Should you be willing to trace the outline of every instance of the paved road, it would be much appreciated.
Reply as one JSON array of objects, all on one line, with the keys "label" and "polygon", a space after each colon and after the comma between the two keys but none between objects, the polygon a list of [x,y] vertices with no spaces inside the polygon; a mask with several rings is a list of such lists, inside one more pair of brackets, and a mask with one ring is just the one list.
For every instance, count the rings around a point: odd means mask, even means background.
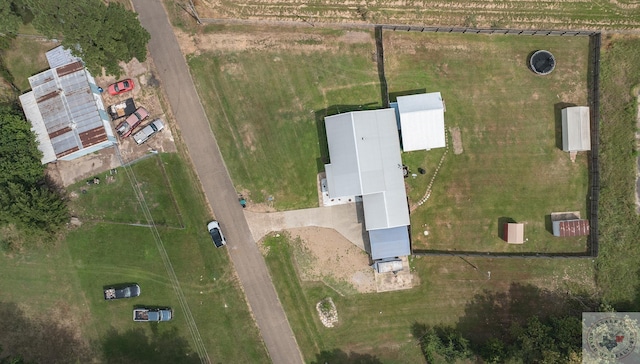
[{"label": "paved road", "polygon": [[[252,236],[237,199],[237,194],[232,183],[206,116],[197,94],[187,66],[169,22],[161,0],[133,0],[134,7],[139,10],[139,18],[142,24],[151,34],[149,49],[168,97],[170,104],[207,198],[217,218],[221,223],[228,241],[228,250],[251,309],[261,333],[271,359],[275,363],[302,363],[303,359],[271,280],[265,263]],[[212,249],[211,254],[224,253]]]}]

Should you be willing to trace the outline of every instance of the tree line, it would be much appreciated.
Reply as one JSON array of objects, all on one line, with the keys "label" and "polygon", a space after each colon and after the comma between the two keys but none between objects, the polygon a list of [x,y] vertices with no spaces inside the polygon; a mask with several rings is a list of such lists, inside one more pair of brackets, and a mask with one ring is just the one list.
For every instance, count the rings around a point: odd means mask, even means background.
[{"label": "tree line", "polygon": [[140,24],[135,13],[126,9],[122,4],[114,2],[105,3],[101,0],[2,0],[0,4],[0,49],[6,49],[11,46],[11,42],[17,35],[21,24],[31,24],[44,36],[61,40],[61,44],[70,50],[74,55],[82,58],[87,68],[95,75],[101,75],[103,68],[107,74],[118,76],[122,72],[118,62],[128,62],[135,58],[142,62],[146,60],[146,46],[150,38],[149,34]]},{"label": "tree line", "polygon": [[486,363],[573,363],[578,364],[582,362],[581,347],[582,324],[580,319],[574,316],[549,317],[541,319],[537,316],[531,316],[524,325],[515,323],[508,329],[508,335],[493,335],[483,342],[473,342],[465,337],[460,331],[452,327],[444,326],[428,326],[420,324],[413,324],[414,336],[418,336],[418,341],[427,363],[454,363],[460,360],[467,360],[481,358]]},{"label": "tree line", "polygon": [[38,237],[50,237],[56,234],[69,218],[68,209],[62,191],[51,181],[47,179],[45,172],[45,166],[41,164],[41,153],[38,149],[35,135],[19,109],[11,106],[0,106],[0,233],[0,243],[6,248],[15,249],[19,248],[18,244],[27,237],[31,239]]},{"label": "tree line", "polygon": [[[128,62],[135,58],[142,62],[146,60],[146,46],[151,36],[140,24],[135,13],[126,9],[122,4],[113,2],[106,3],[101,0],[2,0],[0,5],[0,77],[13,86],[13,76],[2,60],[2,50],[10,49],[22,25],[30,24],[44,36],[57,39],[76,56],[81,57],[89,71],[96,75],[105,73],[118,76],[121,72],[119,62]],[[69,215],[63,192],[47,178],[35,137],[15,99],[11,105],[0,105],[0,247],[15,248],[27,239],[32,241],[34,237],[50,237],[55,235],[68,220]]]}]

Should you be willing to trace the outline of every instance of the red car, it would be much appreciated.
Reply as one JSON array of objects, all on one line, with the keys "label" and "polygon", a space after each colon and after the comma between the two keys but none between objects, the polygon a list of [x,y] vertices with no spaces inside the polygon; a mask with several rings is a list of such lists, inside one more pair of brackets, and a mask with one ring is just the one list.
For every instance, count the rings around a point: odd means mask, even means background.
[{"label": "red car", "polygon": [[124,80],[123,80],[113,84],[108,87],[108,91],[110,95],[117,95],[130,91],[134,88],[134,83],[132,79],[126,79]]}]

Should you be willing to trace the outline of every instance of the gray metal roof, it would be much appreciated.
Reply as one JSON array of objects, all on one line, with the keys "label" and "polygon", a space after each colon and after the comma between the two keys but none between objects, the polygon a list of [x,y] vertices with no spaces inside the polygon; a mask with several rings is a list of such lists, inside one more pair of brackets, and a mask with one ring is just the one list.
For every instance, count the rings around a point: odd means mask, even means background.
[{"label": "gray metal roof", "polygon": [[563,149],[565,151],[586,151],[590,150],[590,123],[589,108],[585,106],[575,106],[562,109],[562,127]]},{"label": "gray metal roof", "polygon": [[36,134],[36,138],[38,142],[38,148],[43,154],[41,161],[42,164],[46,164],[56,160],[56,155],[50,140],[36,101],[33,92],[29,92],[19,96],[19,98],[21,103],[26,117],[30,122],[32,126],[31,129]]},{"label": "gray metal roof", "polygon": [[399,138],[396,126],[395,110],[391,109],[378,110],[353,112],[326,117],[325,123],[331,163],[325,166],[329,193],[331,198],[358,195],[362,194],[366,229],[371,230],[410,225],[400,153]]},{"label": "gray metal roof", "polygon": [[70,50],[61,46],[55,48],[45,53],[50,68],[53,69],[68,64],[73,63],[77,61],[81,61],[81,59],[72,55]]},{"label": "gray metal roof", "polygon": [[375,230],[369,231],[370,244],[371,248],[371,255],[373,260],[392,258],[411,255],[408,228],[405,226],[392,228]]},{"label": "gray metal roof", "polygon": [[[108,120],[102,116],[100,110],[105,111],[99,95],[92,90],[91,82],[95,82],[79,60],[30,77],[29,81],[32,88],[31,96],[21,97],[27,118],[31,121],[37,134],[46,133],[46,135],[39,135],[40,148],[49,160],[51,148],[57,160],[86,148],[100,144],[110,145],[109,136],[113,136]],[[32,104],[24,104],[34,99],[40,115],[36,115]]]},{"label": "gray metal roof", "polygon": [[444,104],[440,92],[419,94],[397,97],[397,107],[400,120],[403,149],[405,152],[418,150],[429,150],[435,148],[441,148],[446,146],[444,118]]}]

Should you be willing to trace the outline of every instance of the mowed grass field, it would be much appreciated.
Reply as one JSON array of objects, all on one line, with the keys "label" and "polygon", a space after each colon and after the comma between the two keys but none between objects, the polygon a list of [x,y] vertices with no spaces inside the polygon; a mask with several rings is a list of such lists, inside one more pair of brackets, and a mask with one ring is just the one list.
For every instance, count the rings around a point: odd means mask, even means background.
[{"label": "mowed grass field", "polygon": [[[267,247],[266,259],[280,298],[307,362],[318,363],[348,362],[383,363],[418,363],[424,360],[412,330],[415,324],[452,326],[459,330],[466,338],[480,341],[515,322],[523,322],[533,315],[544,316],[565,313],[576,297],[593,295],[596,291],[594,283],[594,265],[591,259],[497,259],[445,257],[428,257],[412,258],[411,264],[416,282],[414,289],[402,291],[381,293],[342,295],[320,282],[300,281],[290,241],[285,233],[268,237],[264,243]],[[337,307],[339,323],[335,328],[326,328],[319,320],[315,305],[326,297],[332,297]]]},{"label": "mowed grass field", "polygon": [[[413,249],[458,251],[543,252],[586,251],[586,238],[555,238],[551,233],[550,212],[577,211],[586,218],[586,204],[588,189],[588,167],[586,153],[580,153],[574,163],[562,148],[560,109],[569,105],[587,105],[588,37],[543,37],[460,35],[386,31],[385,38],[386,74],[390,95],[401,94],[413,90],[440,91],[446,104],[445,121],[449,148],[438,171],[437,167],[446,149],[403,153],[404,162],[417,177],[407,179],[410,201],[414,204],[424,196],[433,177],[437,172],[429,199],[411,213]],[[557,68],[549,76],[539,76],[527,69],[528,56],[537,49],[548,49],[557,58]],[[525,224],[525,245],[508,245],[501,238],[502,223],[509,219]],[[452,131],[458,128],[462,154],[454,154]],[[418,168],[426,169],[426,174],[418,174]]]},{"label": "mowed grass field", "polygon": [[[26,317],[36,321],[45,314],[69,328],[70,333],[84,339],[60,345],[64,350],[73,345],[88,353],[79,361],[87,363],[87,358],[97,358],[105,362],[172,363],[200,363],[185,318],[150,229],[136,224],[147,224],[136,203],[131,183],[120,167],[115,181],[109,183],[103,178],[100,185],[88,186],[83,182],[69,188],[70,192],[88,190],[71,201],[72,209],[84,225],[69,232],[66,240],[54,249],[22,255],[2,256],[0,288],[0,301],[17,304],[24,308]],[[158,223],[158,230],[210,358],[213,362],[267,362],[267,355],[237,281],[225,250],[214,248],[204,227],[210,216],[193,174],[178,154],[166,154],[144,160],[132,166],[154,219],[167,221],[166,227]],[[132,322],[132,310],[135,306],[172,307],[175,315],[173,322],[151,324]],[[141,286],[141,295],[137,298],[105,302],[101,293],[105,286],[136,282]]]},{"label": "mowed grass field", "polygon": [[[534,203],[521,211],[512,206],[504,214],[520,211],[545,234],[545,209],[572,209],[584,212],[587,188],[587,159],[580,155],[574,165],[556,146],[556,104],[574,98],[577,105],[586,102],[587,39],[573,39],[567,45],[542,43],[536,38],[470,38],[461,50],[453,52],[465,39],[447,39],[433,46],[411,39],[385,46],[387,77],[391,93],[414,91],[442,91],[448,104],[446,118],[469,130],[461,132],[465,153],[454,156],[450,150],[434,186],[446,192],[455,166],[468,168],[473,163],[502,163],[491,167],[512,175],[525,173],[536,180],[519,181],[514,185],[520,195]],[[591,260],[417,258],[411,261],[417,279],[415,289],[391,293],[342,295],[321,282],[300,281],[287,234],[265,240],[267,264],[306,361],[322,363],[360,360],[390,363],[420,362],[423,358],[411,328],[416,324],[455,326],[474,338],[483,338],[499,324],[562,311],[574,295],[595,295],[594,264]],[[319,170],[316,161],[327,153],[317,116],[345,111],[380,107],[380,94],[376,66],[371,57],[376,47],[368,41],[349,45],[334,41],[346,33],[301,29],[302,36],[311,39],[302,45],[284,29],[284,40],[278,40],[279,28],[268,29],[273,43],[249,47],[241,52],[220,47],[219,51],[189,56],[192,72],[236,186],[262,196],[260,190],[274,191],[276,209],[316,205],[315,174]],[[558,52],[560,59],[573,55],[550,79],[529,77],[525,59],[529,52],[542,47]],[[409,181],[411,202],[421,197],[434,167],[444,150],[404,155],[414,173],[420,165],[429,172]],[[482,206],[472,207],[477,215],[483,207],[498,215],[485,224],[492,225],[487,245],[497,251],[497,222],[502,212],[493,202],[507,205],[512,201],[486,180],[479,191],[492,196],[477,196]],[[340,323],[337,328],[325,328],[318,319],[314,304],[329,295],[336,302]],[[559,181],[569,184],[561,190],[570,193],[559,201],[535,193],[548,193],[549,184],[536,173],[537,166],[546,174],[550,168]],[[218,36],[252,43],[257,31],[238,27],[217,27]],[[474,73],[467,63],[473,53],[486,57]],[[412,218],[417,230],[433,216],[423,213]],[[584,241],[575,241],[575,247],[565,241],[562,250],[584,250]],[[288,165],[308,164],[305,174],[294,174]],[[509,172],[512,164],[503,153],[526,165]],[[499,120],[482,119],[484,106]],[[516,124],[503,131],[498,126],[511,118]],[[445,67],[450,79],[436,81]],[[511,182],[504,178],[502,189],[509,188]],[[204,34],[201,43],[214,42]],[[490,179],[493,172],[484,172],[482,178]],[[319,143],[314,149],[300,144]],[[463,170],[456,178],[469,178]],[[438,206],[451,214],[450,206]],[[532,117],[537,124],[527,126]],[[439,191],[443,199],[452,197]]]},{"label": "mowed grass field", "polygon": [[[440,90],[447,105],[446,126],[460,128],[464,153],[456,155],[449,151],[436,178],[430,200],[412,214],[414,248],[435,250],[537,252],[581,252],[586,250],[586,237],[555,239],[551,233],[550,212],[578,211],[585,217],[588,186],[586,154],[580,154],[574,163],[561,148],[560,108],[569,105],[586,105],[588,57],[588,37],[543,37],[428,34],[385,31],[386,76],[391,95]],[[328,155],[323,125],[323,116],[347,111],[381,107],[378,77],[370,31],[356,43],[340,42],[347,36],[345,32],[305,29],[294,40],[286,30],[270,29],[274,39],[268,47],[248,46],[242,51],[224,49],[189,57],[192,71],[216,136],[238,191],[250,197],[252,203],[269,203],[278,210],[317,206],[316,174],[322,170]],[[439,151],[403,153],[403,158],[414,174],[422,167],[427,173],[407,180],[410,202],[414,204],[422,198],[444,152]],[[536,76],[526,67],[529,54],[538,49],[548,49],[556,54],[559,67],[547,77]],[[510,247],[500,239],[499,223],[508,219],[526,223],[527,244]],[[261,29],[242,27],[222,27],[217,30],[228,37],[259,37]]]},{"label": "mowed grass field", "polygon": [[[271,203],[277,210],[318,206],[317,174],[324,170],[327,155],[323,116],[360,109],[381,107],[378,76],[372,53],[375,49],[370,33],[355,32],[357,39],[365,39],[360,42],[349,42],[349,36],[334,30],[305,30],[293,39],[278,37],[277,30],[269,32],[275,36],[263,44],[243,50],[212,51],[189,57],[189,63],[199,92],[228,169],[238,190],[251,199],[250,203]],[[262,36],[261,29],[241,28],[219,28],[220,33],[233,37],[236,31],[250,33],[249,38]]]}]

